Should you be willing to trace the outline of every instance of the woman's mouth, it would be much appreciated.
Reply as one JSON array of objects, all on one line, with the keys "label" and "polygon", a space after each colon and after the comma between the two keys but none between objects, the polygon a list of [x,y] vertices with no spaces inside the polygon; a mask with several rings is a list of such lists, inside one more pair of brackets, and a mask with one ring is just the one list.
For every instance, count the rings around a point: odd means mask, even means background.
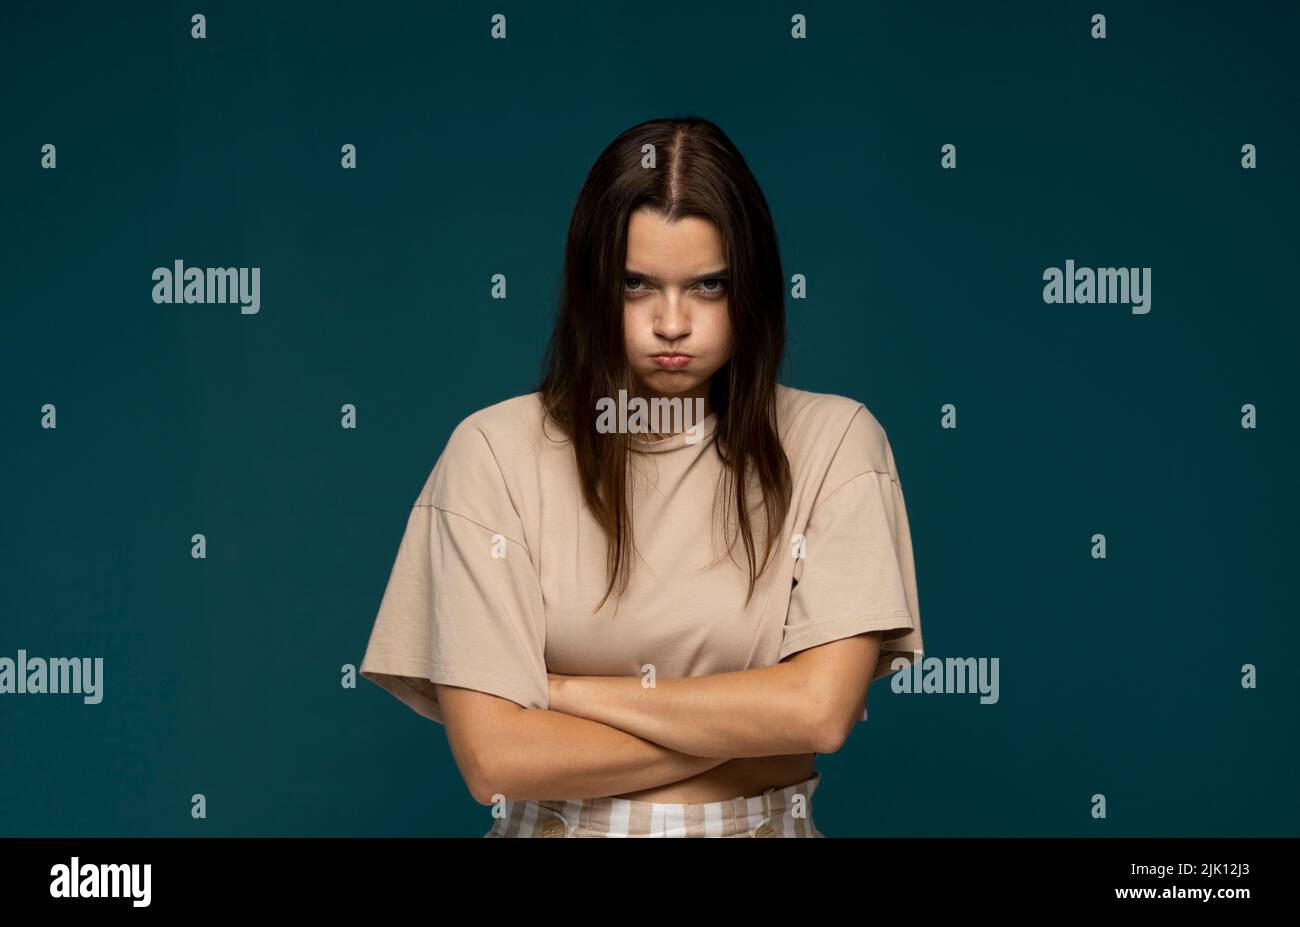
[{"label": "woman's mouth", "polygon": [[689,354],[672,354],[653,354],[650,359],[659,367],[672,370],[680,369],[686,366],[692,358]]}]

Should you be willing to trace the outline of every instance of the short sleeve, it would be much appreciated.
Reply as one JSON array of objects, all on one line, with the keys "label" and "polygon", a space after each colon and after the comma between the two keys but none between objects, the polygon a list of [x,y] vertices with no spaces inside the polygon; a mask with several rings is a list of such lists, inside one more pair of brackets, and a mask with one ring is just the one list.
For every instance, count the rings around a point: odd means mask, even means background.
[{"label": "short sleeve", "polygon": [[409,514],[359,672],[423,716],[445,724],[433,683],[469,688],[502,697],[527,708],[549,708],[549,686],[544,658],[545,628],[541,588],[507,490],[483,437],[463,428],[454,435]]},{"label": "short sleeve", "polygon": [[902,656],[909,665],[923,653],[917,585],[910,529],[903,492],[886,435],[864,407],[856,414],[829,469],[824,493],[814,504],[804,536],[778,659],[808,648],[871,631],[882,631],[881,653],[872,680],[894,672],[893,662]]}]

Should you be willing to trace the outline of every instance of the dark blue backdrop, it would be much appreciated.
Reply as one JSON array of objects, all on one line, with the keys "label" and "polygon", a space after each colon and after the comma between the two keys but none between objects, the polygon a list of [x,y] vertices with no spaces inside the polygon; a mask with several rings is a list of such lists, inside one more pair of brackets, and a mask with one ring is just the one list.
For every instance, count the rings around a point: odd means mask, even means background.
[{"label": "dark blue backdrop", "polygon": [[[530,389],[551,320],[569,211],[588,165],[617,132],[650,117],[694,113],[717,121],[746,154],[774,209],[787,275],[805,274],[808,298],[789,300],[789,385],[861,399],[888,429],[908,496],[929,655],[1000,659],[1000,698],[898,695],[876,682],[869,717],[842,751],[820,759],[817,823],[826,834],[1297,834],[1297,674],[1295,433],[1297,126],[1296,6],[1272,3],[1107,4],[1107,37],[1093,38],[1089,3],[668,3],[649,4],[202,3],[208,37],[191,38],[192,3],[6,4],[2,7],[0,430],[5,472],[0,657],[103,656],[103,701],[90,706],[74,695],[0,695],[0,832],[7,835],[482,834],[491,821],[462,786],[442,731],[367,682],[341,687],[342,668],[359,663],[409,506],[454,424],[475,409]],[[261,311],[244,315],[235,304],[154,304],[151,272],[173,263],[261,268]],[[1120,304],[1045,304],[1042,271],[1066,262],[1153,269],[1150,313]],[[791,13],[807,14],[807,39],[791,38]],[[508,299],[490,298],[492,275],[508,278]],[[495,12],[507,14],[507,38],[489,36]],[[357,169],[341,168],[342,145],[356,145]],[[956,145],[957,169],[941,167],[942,145]],[[1242,145],[1256,146],[1258,167],[1242,168]],[[344,404],[356,406],[357,428],[340,427]],[[206,536],[206,559],[190,556],[195,533]],[[1242,687],[1242,665],[1256,666],[1257,687]],[[1093,795],[1106,795],[1106,818],[1091,816]],[[1096,533],[1107,536],[1106,559],[1091,556]]]}]

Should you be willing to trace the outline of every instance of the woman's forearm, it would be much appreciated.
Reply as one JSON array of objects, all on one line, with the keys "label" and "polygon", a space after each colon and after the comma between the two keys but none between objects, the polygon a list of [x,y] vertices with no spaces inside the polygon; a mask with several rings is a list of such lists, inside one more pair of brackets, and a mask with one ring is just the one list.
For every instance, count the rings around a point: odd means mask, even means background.
[{"label": "woman's forearm", "polygon": [[476,785],[476,800],[489,805],[497,793],[511,800],[560,800],[594,798],[642,790],[681,781],[726,762],[730,757],[689,755],[602,723],[553,710],[527,709],[509,714],[509,721],[503,725],[482,782]]},{"label": "woman's forearm", "polygon": [[822,752],[825,723],[820,716],[823,700],[806,684],[807,671],[792,663],[780,663],[771,666],[704,676],[658,679],[653,687],[644,687],[642,677],[552,676],[550,709],[599,722],[639,736],[660,745],[690,755],[732,758]]}]

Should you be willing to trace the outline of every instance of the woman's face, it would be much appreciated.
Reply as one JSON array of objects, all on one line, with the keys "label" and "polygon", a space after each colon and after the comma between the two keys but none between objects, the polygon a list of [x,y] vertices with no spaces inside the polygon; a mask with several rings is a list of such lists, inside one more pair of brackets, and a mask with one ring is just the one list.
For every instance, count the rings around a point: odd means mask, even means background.
[{"label": "woman's face", "polygon": [[730,358],[733,351],[733,336],[728,309],[728,279],[721,235],[714,222],[698,217],[684,217],[670,224],[657,213],[643,208],[633,213],[629,219],[624,291],[624,337],[627,360],[643,397],[707,398],[710,377]]}]

